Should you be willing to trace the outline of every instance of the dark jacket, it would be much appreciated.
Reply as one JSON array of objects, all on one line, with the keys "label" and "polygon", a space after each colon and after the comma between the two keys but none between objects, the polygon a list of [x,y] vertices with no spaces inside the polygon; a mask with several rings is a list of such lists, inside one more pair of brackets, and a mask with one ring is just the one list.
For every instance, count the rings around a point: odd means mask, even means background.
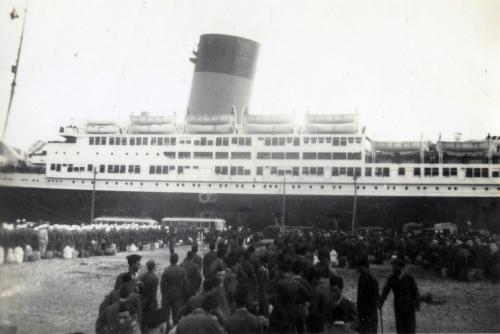
[{"label": "dark jacket", "polygon": [[207,276],[209,269],[211,265],[215,260],[217,257],[216,252],[214,251],[209,251],[208,253],[204,255],[203,260],[202,269],[203,267],[203,275],[206,276]]},{"label": "dark jacket", "polygon": [[377,279],[369,273],[367,274],[361,274],[358,280],[357,301],[357,307],[359,319],[360,323],[372,320],[377,318],[377,312],[379,296],[379,285]]},{"label": "dark jacket", "polygon": [[170,298],[183,297],[186,290],[187,281],[187,277],[185,269],[175,264],[165,269],[162,275],[161,280],[161,291],[163,299]]},{"label": "dark jacket", "polygon": [[407,273],[403,273],[400,279],[395,273],[390,275],[383,289],[381,300],[383,303],[391,289],[392,289],[394,296],[394,307],[395,313],[404,314],[413,314],[417,308],[418,310],[420,306],[420,299],[418,289],[415,281],[413,277]]},{"label": "dark jacket", "polygon": [[177,326],[176,334],[221,334],[225,332],[219,325],[219,324],[215,318],[199,308],[194,310],[191,314],[181,320],[180,321]]},{"label": "dark jacket", "polygon": [[193,296],[201,285],[202,279],[199,266],[192,260],[185,260],[180,266],[185,269],[187,281],[185,292],[187,298]]},{"label": "dark jacket", "polygon": [[239,334],[262,333],[263,331],[263,324],[259,318],[253,314],[249,312],[245,307],[240,309],[236,309],[232,315],[227,318],[224,326],[228,334]]},{"label": "dark jacket", "polygon": [[142,307],[143,311],[151,311],[156,310],[158,306],[157,295],[158,288],[159,284],[159,277],[153,272],[147,272],[139,279],[142,283],[142,287],[140,292]]}]

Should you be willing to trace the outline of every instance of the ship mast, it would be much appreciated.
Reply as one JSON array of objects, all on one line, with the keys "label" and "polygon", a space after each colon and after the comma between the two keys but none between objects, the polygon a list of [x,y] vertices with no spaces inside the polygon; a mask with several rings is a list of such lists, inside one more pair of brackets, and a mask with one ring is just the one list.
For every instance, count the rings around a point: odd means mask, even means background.
[{"label": "ship mast", "polygon": [[353,209],[352,216],[351,233],[354,234],[355,230],[356,217],[357,211],[357,185],[356,180],[357,182],[357,177],[355,174],[353,178],[354,186],[354,194]]},{"label": "ship mast", "polygon": [[[1,140],[3,141],[5,138],[9,118],[13,100],[16,84],[17,75],[19,66],[19,62],[22,48],[23,41],[27,14],[27,0],[25,6],[24,12],[25,12],[23,19],[22,30],[17,54],[16,63],[12,68],[13,75],[13,80],[11,84],[11,90],[6,115],[4,120],[4,124],[2,129]],[[14,8],[10,15],[12,20],[19,18]]]}]

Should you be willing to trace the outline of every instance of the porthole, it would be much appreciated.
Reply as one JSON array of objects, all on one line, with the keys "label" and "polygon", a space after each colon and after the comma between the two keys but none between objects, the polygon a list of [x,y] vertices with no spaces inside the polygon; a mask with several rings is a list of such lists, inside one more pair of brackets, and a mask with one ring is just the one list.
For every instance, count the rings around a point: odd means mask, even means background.
[{"label": "porthole", "polygon": [[111,151],[110,155],[114,155],[113,151],[112,153]]},{"label": "porthole", "polygon": [[475,191],[476,189],[476,187],[471,187],[473,188],[471,189]]},{"label": "porthole", "polygon": [[72,183],[74,184],[75,182],[73,179]]},{"label": "porthole", "polygon": [[484,190],[487,191],[490,189],[487,187],[485,187]]},{"label": "porthole", "polygon": [[255,188],[255,185],[252,185],[252,188]]},{"label": "porthole", "polygon": [[266,188],[268,186],[264,185],[263,184],[263,188]]},{"label": "porthole", "polygon": [[156,153],[157,156],[159,156],[159,153]]},{"label": "porthole", "polygon": [[158,186],[158,183],[155,183],[156,186]]},{"label": "porthole", "polygon": [[454,190],[457,190],[457,187],[454,187]]},{"label": "porthole", "polygon": [[362,186],[362,189],[366,189],[366,187],[364,186]]},{"label": "porthole", "polygon": [[146,156],[149,156],[149,153],[146,153]]},{"label": "porthole", "polygon": [[428,188],[424,186],[423,189],[426,190]]},{"label": "porthole", "polygon": [[222,184],[219,184],[219,187],[222,187]]},{"label": "porthole", "polygon": [[336,186],[334,185],[333,184],[332,189],[336,189]]},{"label": "porthole", "polygon": [[137,156],[138,154],[136,151],[135,155]]},{"label": "porthole", "polygon": [[115,185],[118,185],[118,182],[115,182]]},{"label": "porthole", "polygon": [[448,190],[451,190],[451,187],[448,187]]},{"label": "porthole", "polygon": [[130,182],[131,187],[133,184],[133,182]]},{"label": "porthole", "polygon": [[168,187],[169,185],[169,183],[167,183],[164,185]]},{"label": "porthole", "polygon": [[228,186],[227,184],[224,185],[226,189]]},{"label": "porthole", "polygon": [[130,153],[126,152],[126,156],[127,155]]},{"label": "porthole", "polygon": [[377,190],[378,188],[378,186],[375,186],[374,189]]},{"label": "porthole", "polygon": [[309,189],[312,189],[312,185],[309,185]]},{"label": "porthole", "polygon": [[[325,186],[321,185],[321,189],[324,189],[324,187]],[[358,186],[358,188],[359,188],[359,187]]]},{"label": "porthole", "polygon": [[196,187],[196,184],[192,184],[192,187]]},{"label": "porthole", "polygon": [[236,184],[236,188],[240,187],[238,186],[240,185]]},{"label": "porthole", "polygon": [[125,185],[128,185],[128,182],[125,182]]},{"label": "porthole", "polygon": [[244,185],[241,185],[241,188],[244,188]]},{"label": "porthole", "polygon": [[300,189],[301,187],[301,185],[298,185],[297,188]]},{"label": "porthole", "polygon": [[275,188],[278,188],[278,185],[275,185]]},{"label": "porthole", "polygon": [[408,190],[408,186],[405,186],[405,190]]},{"label": "porthole", "polygon": [[439,187],[435,187],[435,190],[439,190]]},{"label": "porthole", "polygon": [[179,187],[179,183],[177,183],[176,186]]},{"label": "porthole", "polygon": [[183,188],[185,184],[183,183],[181,185]]},{"label": "porthole", "polygon": [[108,185],[108,182],[106,180],[106,185]]},{"label": "porthole", "polygon": [[208,183],[208,187],[211,187],[213,185],[209,184]]},{"label": "porthole", "polygon": [[339,186],[339,189],[342,189],[342,186]]},{"label": "porthole", "polygon": [[390,186],[385,187],[387,188],[388,191],[390,188]]},{"label": "porthole", "polygon": [[292,189],[295,189],[295,185],[292,185]]},{"label": "porthole", "polygon": [[360,187],[358,186],[356,186],[356,189],[360,189]]},{"label": "porthole", "polygon": [[200,187],[200,184],[198,184],[198,187]]},{"label": "porthole", "polygon": [[141,181],[140,185],[143,186],[143,183]]},{"label": "porthole", "polygon": [[417,186],[417,190],[420,190],[420,186]]},{"label": "porthole", "polygon": [[396,190],[396,188],[397,187],[393,186],[393,190]]}]

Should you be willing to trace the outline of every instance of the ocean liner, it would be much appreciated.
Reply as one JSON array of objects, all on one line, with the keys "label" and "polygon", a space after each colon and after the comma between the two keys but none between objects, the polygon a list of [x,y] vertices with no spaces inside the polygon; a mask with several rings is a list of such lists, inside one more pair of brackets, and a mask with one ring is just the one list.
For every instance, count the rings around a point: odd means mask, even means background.
[{"label": "ocean liner", "polygon": [[88,222],[92,215],[137,216],[159,219],[169,216],[218,217],[227,219],[229,225],[238,224],[257,228],[278,222],[292,225],[316,224],[349,228],[352,221],[358,226],[383,226],[398,229],[406,222],[434,223],[447,221],[462,224],[469,220],[476,226],[497,230],[500,217],[500,137],[489,136],[482,140],[426,141],[393,142],[372,140],[359,125],[358,114],[308,114],[300,127],[291,115],[260,115],[249,113],[249,103],[259,46],[255,41],[228,35],[208,34],[202,36],[191,60],[195,66],[188,108],[182,123],[172,115],[155,116],[145,112],[130,116],[130,124],[118,124],[112,120],[87,120],[60,127],[61,141],[38,141],[26,152],[21,152],[2,142],[0,148],[0,220],[43,219],[60,222]]}]

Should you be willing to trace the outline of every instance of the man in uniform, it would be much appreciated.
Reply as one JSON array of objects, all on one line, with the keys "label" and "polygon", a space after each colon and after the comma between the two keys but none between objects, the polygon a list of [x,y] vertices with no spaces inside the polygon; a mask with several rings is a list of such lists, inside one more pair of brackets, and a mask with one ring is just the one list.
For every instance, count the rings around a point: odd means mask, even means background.
[{"label": "man in uniform", "polygon": [[358,330],[360,334],[377,333],[378,318],[377,314],[379,295],[379,285],[377,280],[370,272],[368,258],[364,257],[359,259],[358,264],[358,270],[360,274],[358,282],[357,297],[357,306],[359,321],[359,326]]},{"label": "man in uniform", "polygon": [[206,277],[208,273],[210,267],[212,263],[216,260],[217,256],[217,254],[215,251],[215,242],[211,241],[209,247],[209,251],[208,253],[204,255],[202,263],[203,273],[204,276]]},{"label": "man in uniform", "polygon": [[174,326],[177,324],[177,315],[180,308],[181,308],[184,301],[184,296],[187,284],[187,276],[184,268],[177,265],[178,259],[178,255],[175,253],[171,253],[170,260],[171,265],[166,269],[162,275],[161,279],[162,307],[166,313],[167,324],[171,313]]},{"label": "man in uniform", "polygon": [[156,266],[155,262],[153,260],[149,260],[146,265],[148,272],[141,276],[140,281],[142,283],[142,287],[140,292],[141,300],[143,320],[149,318],[150,314],[157,309],[158,305],[157,298],[157,294],[159,283],[159,278],[155,272]]},{"label": "man in uniform", "polygon": [[416,328],[415,311],[420,309],[420,299],[418,289],[414,278],[405,271],[405,265],[403,259],[398,258],[392,262],[393,268],[393,272],[389,277],[383,289],[379,305],[381,308],[387,296],[391,289],[392,289],[394,296],[394,309],[396,321],[396,329],[397,333],[416,333]]}]

